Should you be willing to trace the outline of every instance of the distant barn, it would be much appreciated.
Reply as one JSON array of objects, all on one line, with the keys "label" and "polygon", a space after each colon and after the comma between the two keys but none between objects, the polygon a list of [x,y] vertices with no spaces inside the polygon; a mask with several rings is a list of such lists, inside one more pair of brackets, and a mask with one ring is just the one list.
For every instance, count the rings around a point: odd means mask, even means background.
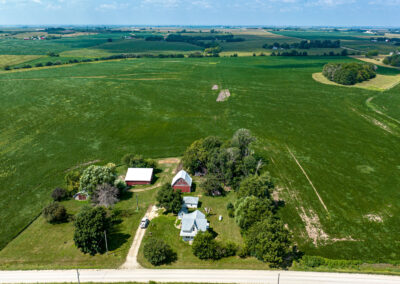
[{"label": "distant barn", "polygon": [[191,192],[192,180],[192,179],[186,171],[182,170],[176,174],[172,181],[171,185],[174,190],[181,190],[181,192]]},{"label": "distant barn", "polygon": [[128,170],[126,174],[125,181],[128,186],[141,185],[151,184],[152,179],[153,175],[153,168],[128,168]]}]

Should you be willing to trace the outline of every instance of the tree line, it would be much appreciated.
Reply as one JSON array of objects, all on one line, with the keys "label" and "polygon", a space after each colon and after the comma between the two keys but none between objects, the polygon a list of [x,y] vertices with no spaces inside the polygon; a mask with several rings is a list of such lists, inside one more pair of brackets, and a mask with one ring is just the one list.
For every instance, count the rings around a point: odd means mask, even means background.
[{"label": "tree line", "polygon": [[282,43],[276,42],[272,44],[265,44],[264,43],[263,48],[268,49],[301,49],[320,48],[340,48],[341,44],[340,40],[322,40],[324,41],[318,40],[312,40],[308,41],[306,40],[301,40],[303,41],[292,43]]}]

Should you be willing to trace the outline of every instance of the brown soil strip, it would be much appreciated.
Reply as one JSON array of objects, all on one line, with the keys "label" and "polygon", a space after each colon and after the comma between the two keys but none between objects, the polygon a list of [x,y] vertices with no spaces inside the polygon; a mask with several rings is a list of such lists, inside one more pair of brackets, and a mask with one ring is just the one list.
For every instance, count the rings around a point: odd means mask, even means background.
[{"label": "brown soil strip", "polygon": [[96,163],[100,162],[102,160],[96,159],[98,160],[94,160],[87,162],[79,164],[64,171],[67,172],[68,172],[84,166],[86,166]]}]

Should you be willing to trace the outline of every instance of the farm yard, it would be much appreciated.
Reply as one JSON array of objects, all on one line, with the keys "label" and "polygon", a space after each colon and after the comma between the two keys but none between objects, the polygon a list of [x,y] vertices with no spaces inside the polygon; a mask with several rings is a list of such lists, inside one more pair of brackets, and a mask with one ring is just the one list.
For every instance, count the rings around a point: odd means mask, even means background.
[{"label": "farm yard", "polygon": [[[111,254],[92,257],[80,253],[71,242],[72,227],[70,223],[60,225],[57,232],[40,217],[42,208],[50,202],[50,193],[56,186],[63,186],[65,174],[72,168],[79,168],[92,162],[97,164],[118,163],[125,153],[137,153],[153,158],[179,157],[194,140],[212,135],[227,139],[240,128],[248,128],[257,139],[253,147],[267,162],[265,166],[277,184],[273,199],[285,201],[278,213],[292,233],[299,250],[307,255],[336,259],[357,260],[369,263],[397,263],[400,256],[400,245],[398,237],[400,206],[399,182],[400,158],[396,154],[399,150],[400,122],[398,69],[378,67],[378,78],[363,82],[366,88],[352,88],[316,82],[312,75],[321,72],[324,65],[331,62],[359,62],[356,58],[329,56],[285,57],[236,57],[178,58],[141,58],[112,60],[0,72],[0,228],[0,269],[59,268],[86,267],[90,268],[119,267],[123,262],[140,219],[150,204],[154,204],[158,186],[167,181],[172,173],[168,167],[168,178],[161,176],[157,184],[146,191],[131,192],[118,206],[131,214],[122,220],[120,233],[125,236]],[[84,35],[47,41],[40,47],[37,42],[14,39],[0,40],[0,55],[0,62],[1,66],[43,63],[51,58],[45,55],[50,50],[61,54],[54,60],[107,56],[126,52],[138,53],[153,49],[157,54],[164,52],[187,53],[202,49],[195,45],[182,42],[154,42],[141,39],[121,40],[122,34],[114,33],[112,42],[107,42],[108,34]],[[154,220],[148,231],[164,236],[169,245],[179,248],[178,261],[166,267],[175,268],[205,267],[266,269],[267,265],[253,258],[230,257],[217,262],[201,261],[190,254],[190,248],[180,240],[173,216],[163,215]],[[237,31],[237,36],[247,38],[244,42],[221,43],[226,53],[263,52],[262,43],[287,42],[325,37],[323,33],[309,35],[304,32],[286,32],[243,34]],[[218,213],[211,217],[211,224],[222,240],[229,236],[241,243],[240,232],[234,221],[227,216],[226,205],[234,197],[232,192],[225,197],[215,198],[202,196],[203,206],[218,208]],[[358,33],[332,34],[328,37],[344,40],[361,40]],[[72,200],[64,202],[68,212],[77,212],[83,204]],[[136,206],[133,197],[136,193],[142,201],[139,212],[132,213]],[[229,91],[229,99],[216,102],[223,89]],[[146,268],[152,266],[144,260],[142,248],[138,258]],[[42,239],[39,234],[51,235],[51,240]],[[223,222],[216,220],[219,214],[223,215]],[[34,243],[35,249],[26,254]],[[219,90],[211,90],[215,84]]]}]

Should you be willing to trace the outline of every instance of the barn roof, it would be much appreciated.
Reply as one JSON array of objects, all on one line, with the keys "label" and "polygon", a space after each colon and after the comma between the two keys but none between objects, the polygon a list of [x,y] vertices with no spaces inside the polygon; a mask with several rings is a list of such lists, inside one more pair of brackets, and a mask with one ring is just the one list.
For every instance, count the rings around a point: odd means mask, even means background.
[{"label": "barn roof", "polygon": [[171,185],[172,186],[181,178],[185,180],[190,187],[192,184],[192,179],[188,173],[186,171],[182,170],[178,172],[173,179]]},{"label": "barn roof", "polygon": [[152,179],[153,172],[153,168],[128,168],[128,170],[126,174],[125,181],[149,181],[149,183]]}]

